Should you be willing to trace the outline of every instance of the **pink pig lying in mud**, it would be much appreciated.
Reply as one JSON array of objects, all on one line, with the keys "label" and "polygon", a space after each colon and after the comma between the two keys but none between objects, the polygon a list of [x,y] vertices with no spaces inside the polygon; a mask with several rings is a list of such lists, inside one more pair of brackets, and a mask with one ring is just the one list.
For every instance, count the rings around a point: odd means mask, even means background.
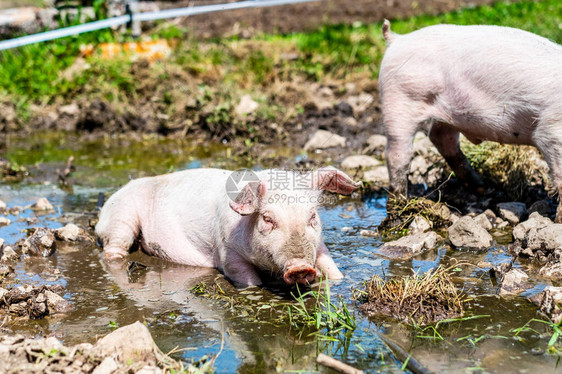
[{"label": "pink pig lying in mud", "polygon": [[[534,145],[541,151],[550,168],[555,183],[562,196],[562,46],[531,33],[507,27],[438,25],[424,28],[406,35],[391,34],[389,21],[385,21],[382,31],[388,46],[381,65],[379,80],[384,121],[388,143],[386,152],[392,192],[407,196],[407,176],[412,155],[412,144],[415,133],[422,128],[428,131],[430,139],[458,177],[466,185],[482,193],[483,184],[461,151],[459,145],[459,132],[476,144],[488,140],[504,143]],[[562,222],[562,204],[558,205],[556,222]]]},{"label": "pink pig lying in mud", "polygon": [[96,231],[103,245],[105,259],[116,259],[125,257],[133,243],[138,240],[144,251],[149,254],[182,264],[206,267],[216,267],[235,283],[250,285],[261,285],[258,269],[281,275],[287,284],[312,282],[320,273],[331,279],[343,278],[321,238],[321,223],[317,210],[324,190],[348,195],[359,187],[347,174],[328,166],[313,172],[302,173],[297,171],[274,170],[234,172],[217,169],[195,169],[154,177],[133,180],[110,197],[102,209]]}]

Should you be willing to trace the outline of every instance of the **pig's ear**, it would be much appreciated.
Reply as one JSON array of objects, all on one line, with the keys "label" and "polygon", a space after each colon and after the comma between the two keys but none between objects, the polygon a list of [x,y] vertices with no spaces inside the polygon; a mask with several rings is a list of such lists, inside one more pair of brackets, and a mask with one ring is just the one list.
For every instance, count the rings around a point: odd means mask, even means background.
[{"label": "pig's ear", "polygon": [[361,184],[355,182],[345,173],[331,166],[329,167],[321,168],[314,172],[313,171],[314,189],[323,190],[340,194],[348,195],[360,187]]},{"label": "pig's ear", "polygon": [[233,201],[230,201],[230,206],[234,211],[243,216],[248,215],[254,213],[258,209],[260,200],[265,195],[266,189],[264,181],[252,181],[247,184],[241,191]]}]

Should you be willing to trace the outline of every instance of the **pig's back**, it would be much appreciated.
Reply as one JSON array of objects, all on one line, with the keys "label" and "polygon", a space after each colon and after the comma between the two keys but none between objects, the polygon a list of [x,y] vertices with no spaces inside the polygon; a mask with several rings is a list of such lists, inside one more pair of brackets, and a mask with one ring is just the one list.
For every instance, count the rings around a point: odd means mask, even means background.
[{"label": "pig's back", "polygon": [[[144,240],[157,243],[186,240],[199,252],[212,258],[220,239],[221,221],[220,213],[228,209],[226,219],[236,219],[235,214],[229,215],[230,211],[225,185],[231,171],[216,169],[193,169],[160,176],[154,178],[151,205],[148,209],[148,219],[144,220],[142,229]],[[178,254],[167,254],[174,259]]]},{"label": "pig's back", "polygon": [[525,86],[538,84],[554,87],[558,93],[562,76],[562,46],[529,32],[507,27],[483,25],[466,26],[450,25],[434,25],[403,35],[397,35],[386,51],[381,68],[382,79],[386,79],[395,74],[399,75],[404,70],[413,77],[417,74],[427,76],[431,73],[434,79],[470,79],[488,82],[509,79]]}]

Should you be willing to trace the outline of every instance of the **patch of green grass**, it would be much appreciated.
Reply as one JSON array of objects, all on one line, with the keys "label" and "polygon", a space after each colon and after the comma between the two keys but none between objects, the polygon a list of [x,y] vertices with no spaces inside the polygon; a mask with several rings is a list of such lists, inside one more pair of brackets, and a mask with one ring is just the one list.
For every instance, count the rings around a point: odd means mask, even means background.
[{"label": "patch of green grass", "polygon": [[562,321],[555,323],[551,321],[547,321],[533,318],[520,328],[512,329],[511,332],[513,332],[516,337],[525,332],[531,332],[540,335],[541,333],[535,329],[531,328],[530,325],[534,323],[538,323],[546,326],[549,330],[553,331],[548,343],[548,348],[547,353],[555,355],[562,355],[562,347],[560,343],[562,340]]},{"label": "patch of green grass", "polygon": [[297,295],[293,295],[296,302],[288,305],[287,310],[291,326],[293,326],[297,331],[302,332],[311,330],[313,335],[319,336],[326,340],[333,341],[338,341],[337,335],[341,333],[351,332],[355,330],[357,326],[354,315],[349,310],[341,297],[333,301],[328,281],[321,283],[319,291],[313,290],[302,293],[297,285]]},{"label": "patch of green grass", "polygon": [[[260,90],[274,82],[291,81],[296,76],[315,81],[366,74],[376,78],[385,47],[380,23],[365,25],[357,22],[351,25],[326,25],[313,32],[294,33],[287,35],[262,35],[250,40],[228,38],[201,41],[190,38],[184,29],[164,23],[160,24],[150,33],[150,37],[174,40],[174,52],[169,59],[143,68],[151,74],[160,69],[164,74],[156,87],[146,87],[148,79],[134,71],[133,66],[125,57],[106,61],[95,52],[85,59],[89,67],[70,77],[64,74],[81,56],[80,46],[91,44],[95,49],[100,43],[126,41],[128,37],[107,29],[0,52],[0,97],[14,103],[21,123],[27,123],[32,103],[41,106],[82,98],[104,98],[109,101],[125,103],[150,94],[150,101],[165,103],[169,106],[180,105],[174,102],[166,85],[173,80],[167,72],[180,71],[187,75],[174,78],[191,83],[225,86],[223,97],[217,92],[208,100],[216,104],[225,99],[227,104],[211,115],[211,123],[220,123],[230,119],[230,109],[236,104],[230,102],[240,96],[237,91]],[[533,32],[558,42],[562,43],[562,29],[560,21],[562,2],[555,0],[502,2],[491,5],[464,9],[437,16],[418,16],[405,20],[392,20],[392,30],[403,34],[425,26],[440,23],[469,24],[492,24],[516,27]],[[104,0],[96,0],[97,18],[102,18]],[[285,114],[274,108],[263,113],[282,119]],[[76,20],[66,19],[60,21],[63,26],[75,24]],[[264,106],[276,104],[273,93]],[[157,89],[164,85],[167,89]]]}]

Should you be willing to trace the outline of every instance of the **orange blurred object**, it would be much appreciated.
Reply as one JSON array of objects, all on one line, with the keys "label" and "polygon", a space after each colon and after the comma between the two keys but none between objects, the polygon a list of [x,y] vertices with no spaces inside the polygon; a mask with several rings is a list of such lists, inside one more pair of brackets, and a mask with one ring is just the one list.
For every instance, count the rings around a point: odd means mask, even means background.
[{"label": "orange blurred object", "polygon": [[[153,40],[151,41],[130,42],[122,43],[103,43],[98,46],[98,49],[101,50],[101,57],[105,59],[113,59],[122,54],[129,55],[132,60],[145,59],[151,62],[168,57],[171,51],[169,43],[165,40]],[[81,47],[82,54],[87,57],[93,53],[94,49],[91,45]]]}]

